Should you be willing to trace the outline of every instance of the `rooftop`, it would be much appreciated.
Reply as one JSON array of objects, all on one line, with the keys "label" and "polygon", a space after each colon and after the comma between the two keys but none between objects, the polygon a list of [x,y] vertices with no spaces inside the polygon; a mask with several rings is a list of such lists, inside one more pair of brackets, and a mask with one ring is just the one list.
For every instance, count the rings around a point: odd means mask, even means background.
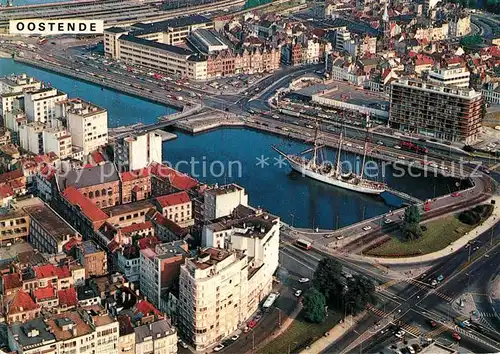
[{"label": "rooftop", "polygon": [[123,182],[128,182],[136,180],[141,178],[145,178],[150,176],[150,170],[147,168],[142,168],[144,169],[135,170],[121,173],[121,177]]},{"label": "rooftop", "polygon": [[159,178],[164,179],[168,179],[171,185],[175,188],[179,190],[188,190],[193,188],[199,185],[198,181],[195,179],[174,169],[162,164],[154,163],[150,167],[152,174]]},{"label": "rooftop", "polygon": [[118,39],[121,41],[126,41],[141,45],[150,47],[170,52],[179,55],[187,57],[195,53],[187,49],[176,46],[171,45],[158,42],[137,37],[130,35],[123,35]]},{"label": "rooftop", "polygon": [[73,186],[78,189],[110,182],[119,182],[119,177],[115,167],[112,163],[106,162],[104,164],[87,168],[77,169],[73,169],[65,173],[60,173],[59,177],[59,185],[63,190],[68,187]]},{"label": "rooftop", "polygon": [[112,216],[113,216],[130,213],[134,211],[138,211],[140,210],[154,208],[154,205],[150,203],[150,202],[146,200],[141,200],[143,201],[138,201],[136,202],[118,205],[102,209],[111,217]]},{"label": "rooftop", "polygon": [[152,323],[141,326],[135,328],[136,343],[140,343],[144,342],[147,338],[151,337],[156,339],[157,338],[162,338],[175,333],[175,328],[168,323],[167,320],[161,320]]},{"label": "rooftop", "polygon": [[190,260],[198,269],[206,269],[215,265],[229,257],[232,253],[229,251],[224,249],[210,248],[206,248],[201,250],[198,257]]},{"label": "rooftop", "polygon": [[232,193],[238,191],[244,190],[244,188],[236,184],[232,183],[231,184],[223,185],[215,188],[209,189],[205,192],[208,194],[215,195],[220,195]]},{"label": "rooftop", "polygon": [[59,267],[52,264],[46,264],[39,266],[33,267],[34,270],[37,278],[40,279],[56,277],[59,279],[67,278],[71,277],[71,274],[69,270],[68,266],[59,266]]},{"label": "rooftop", "polygon": [[85,255],[101,252],[103,252],[96,244],[95,242],[91,240],[86,240],[88,241],[84,241],[80,246],[82,250]]},{"label": "rooftop", "polygon": [[92,328],[81,318],[80,314],[76,311],[67,311],[67,312],[52,315],[50,319],[47,320],[47,325],[51,328],[54,335],[58,341],[62,341],[90,334],[92,332]]},{"label": "rooftop", "polygon": [[46,205],[35,205],[37,206],[25,207],[26,212],[30,215],[31,219],[36,221],[45,231],[55,238],[60,242],[68,240],[71,237],[77,234],[77,231],[75,230],[63,219],[54,211]]},{"label": "rooftop", "polygon": [[166,32],[168,28],[177,28],[200,24],[213,22],[206,17],[199,15],[192,15],[188,16],[180,17],[157,22],[149,23],[137,23],[132,26],[138,29],[131,33],[134,35],[140,35],[149,33],[162,32]]},{"label": "rooftop", "polygon": [[82,195],[75,187],[71,186],[64,190],[63,196],[72,204],[79,207],[82,211],[92,222],[103,221],[107,219],[108,215],[100,209],[87,198]]},{"label": "rooftop", "polygon": [[56,337],[51,332],[43,318],[39,317],[32,320],[27,321],[23,323],[15,323],[10,326],[10,329],[14,337],[19,344],[23,349],[30,349],[34,348],[38,346],[49,344],[56,341]]},{"label": "rooftop", "polygon": [[180,191],[182,192],[179,192],[167,195],[160,196],[156,198],[156,200],[162,208],[188,203],[191,201],[188,195],[185,191]]}]

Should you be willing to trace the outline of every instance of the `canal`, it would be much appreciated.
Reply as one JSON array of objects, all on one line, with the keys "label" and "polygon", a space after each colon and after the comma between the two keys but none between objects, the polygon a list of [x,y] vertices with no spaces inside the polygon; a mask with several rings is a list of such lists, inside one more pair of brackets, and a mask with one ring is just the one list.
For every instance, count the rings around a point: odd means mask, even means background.
[{"label": "canal", "polygon": [[[302,177],[296,173],[292,173],[287,165],[280,165],[277,154],[271,149],[271,145],[278,145],[284,150],[295,153],[305,150],[308,145],[269,134],[247,129],[221,129],[194,136],[187,135],[178,131],[178,139],[163,143],[163,159],[184,172],[192,174],[203,182],[220,184],[234,182],[244,186],[249,194],[249,201],[254,206],[260,206],[281,217],[285,222],[291,222],[293,214],[294,226],[305,227],[336,228],[384,213],[400,204],[399,198],[369,196],[347,191]],[[20,64],[8,59],[0,59],[0,76],[16,73],[27,73],[67,93],[72,97],[77,96],[106,108],[108,112],[110,127],[125,125],[138,122],[151,123],[160,115],[173,113],[172,109],[107,89],[102,90],[97,86]],[[413,178],[409,176],[395,177],[391,165],[379,169],[378,180],[387,182],[390,187],[409,193],[421,199],[426,199],[456,190],[455,180],[438,177]],[[356,166],[357,157],[350,154],[341,157]],[[335,152],[326,150],[326,160],[335,161]]]}]

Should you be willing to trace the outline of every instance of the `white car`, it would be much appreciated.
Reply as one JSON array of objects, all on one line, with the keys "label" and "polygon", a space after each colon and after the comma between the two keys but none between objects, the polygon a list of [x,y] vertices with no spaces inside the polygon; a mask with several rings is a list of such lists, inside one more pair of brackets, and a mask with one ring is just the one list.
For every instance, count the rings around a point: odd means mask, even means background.
[{"label": "white car", "polygon": [[297,298],[298,297],[302,294],[302,290],[298,289],[300,290],[296,290],[294,294]]},{"label": "white car", "polygon": [[397,145],[395,145],[394,148],[399,150],[400,148],[401,150],[401,146]]},{"label": "white car", "polygon": [[372,229],[372,227],[368,225],[369,226],[366,226],[362,228],[364,231],[368,231]]},{"label": "white car", "polygon": [[432,280],[431,284],[432,286],[436,286],[438,283],[436,279],[435,279],[433,280]]},{"label": "white car", "polygon": [[337,240],[341,240],[344,239],[345,236],[344,235],[340,235],[336,237]]},{"label": "white car", "polygon": [[380,140],[376,143],[379,145],[383,146],[384,145],[383,141],[380,141]]},{"label": "white car", "polygon": [[237,335],[233,335],[231,338],[231,339],[233,342],[239,339],[239,335],[235,334]]},{"label": "white car", "polygon": [[178,343],[181,347],[185,349],[189,347],[188,346],[184,341],[179,339],[178,342]]},{"label": "white car", "polygon": [[387,224],[391,224],[392,222],[392,220],[388,219],[384,219],[384,223]]},{"label": "white car", "polygon": [[223,344],[219,344],[214,348],[214,352],[218,352],[222,350],[225,346]]},{"label": "white car", "polygon": [[405,331],[403,330],[401,330],[399,331],[394,335],[398,338],[403,338],[405,334]]},{"label": "white car", "polygon": [[309,282],[310,279],[308,278],[301,278],[297,281],[299,281],[299,283],[305,283]]}]

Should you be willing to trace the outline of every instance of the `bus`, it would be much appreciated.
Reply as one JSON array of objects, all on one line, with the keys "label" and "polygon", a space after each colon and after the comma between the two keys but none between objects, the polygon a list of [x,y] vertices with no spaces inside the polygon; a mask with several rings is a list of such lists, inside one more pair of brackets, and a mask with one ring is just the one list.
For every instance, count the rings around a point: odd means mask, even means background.
[{"label": "bus", "polygon": [[273,293],[271,293],[267,298],[262,306],[262,307],[264,311],[268,311],[274,303],[278,297],[277,294]]},{"label": "bus", "polygon": [[296,239],[295,245],[300,248],[307,250],[309,250],[313,247],[312,246],[311,242],[306,241],[302,239],[298,239],[297,241]]}]

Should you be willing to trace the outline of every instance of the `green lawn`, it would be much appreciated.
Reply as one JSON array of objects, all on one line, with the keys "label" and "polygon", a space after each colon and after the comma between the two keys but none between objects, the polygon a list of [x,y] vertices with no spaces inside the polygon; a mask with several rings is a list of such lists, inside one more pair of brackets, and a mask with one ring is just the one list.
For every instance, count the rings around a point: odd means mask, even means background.
[{"label": "green lawn", "polygon": [[431,253],[442,249],[446,247],[452,242],[458,239],[474,228],[461,222],[454,214],[441,219],[428,222],[424,224],[427,228],[422,237],[415,241],[401,241],[399,232],[392,235],[392,239],[384,244],[365,253],[371,256],[398,256],[413,255],[420,252],[422,254]]},{"label": "green lawn", "polygon": [[324,335],[329,330],[339,323],[342,316],[336,312],[328,311],[328,316],[323,324],[313,324],[308,322],[302,317],[302,313],[300,313],[287,330],[273,341],[258,351],[261,354],[281,354],[288,353],[288,351],[293,352],[300,348],[305,349],[306,341],[312,341]]}]

